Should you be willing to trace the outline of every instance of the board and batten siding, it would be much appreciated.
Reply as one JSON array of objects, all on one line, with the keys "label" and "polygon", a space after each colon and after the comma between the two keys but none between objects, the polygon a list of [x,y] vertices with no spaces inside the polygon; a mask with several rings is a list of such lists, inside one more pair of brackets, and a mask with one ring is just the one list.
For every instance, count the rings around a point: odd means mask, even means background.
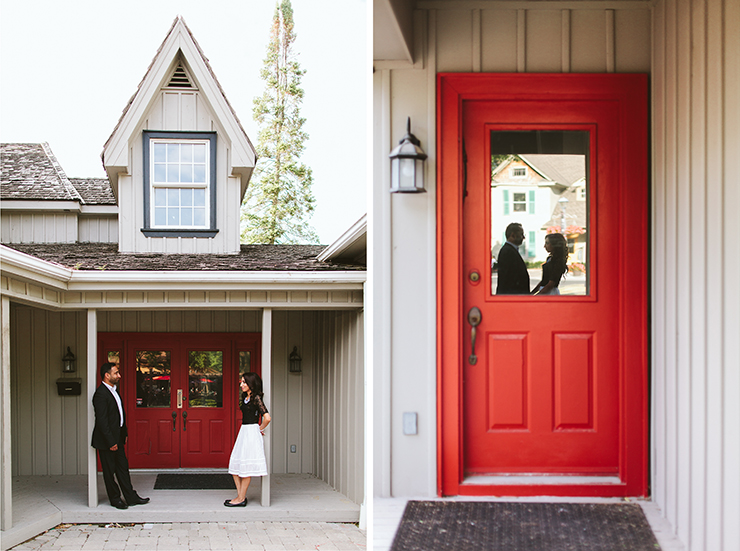
[{"label": "board and batten siding", "polygon": [[315,403],[314,424],[314,474],[354,502],[360,504],[364,501],[365,457],[364,449],[365,433],[365,417],[364,342],[364,313],[356,311],[323,311],[310,313],[314,317],[316,334],[314,348],[315,367],[313,390]]},{"label": "board and batten siding", "polygon": [[[12,475],[74,475],[87,473],[87,450],[90,445],[86,424],[87,401],[84,393],[86,376],[86,318],[84,313],[45,310],[11,303],[10,345],[11,373]],[[61,396],[57,394],[56,380],[62,377],[62,359],[68,345],[76,357],[77,373],[63,376],[82,378],[82,396]]]},{"label": "board and batten siding", "polygon": [[740,314],[740,240],[740,32],[740,3],[736,0],[686,0],[677,2],[660,0],[655,4],[653,26],[653,88],[652,261],[652,454],[651,458],[652,496],[689,551],[740,549]]},{"label": "board and batten siding", "polygon": [[78,241],[84,243],[118,243],[118,216],[90,216],[82,217],[78,217]]},{"label": "board and batten siding", "polygon": [[[375,63],[374,84],[374,171],[373,208],[376,246],[369,248],[376,271],[373,308],[376,313],[373,330],[375,347],[374,401],[374,495],[384,496],[433,496],[437,492],[436,393],[436,76],[438,72],[533,72],[566,73],[650,72],[651,66],[651,2],[465,2],[419,1],[414,23],[414,64],[381,60]],[[390,167],[387,155],[405,133],[407,116],[411,118],[411,130],[419,139],[429,157],[425,164],[427,193],[415,195],[390,194]],[[402,412],[418,412],[418,435],[403,435]]]},{"label": "board and batten siding", "polygon": [[0,242],[7,243],[75,243],[78,239],[78,225],[76,213],[59,212],[55,213],[43,212],[22,212],[6,210],[0,213]]},{"label": "board and batten siding", "polygon": [[[130,175],[120,175],[119,180],[119,249],[123,252],[188,253],[234,253],[240,250],[239,231],[240,177],[231,176],[227,174],[231,144],[225,131],[219,123],[199,91],[176,91],[165,89],[160,91],[129,141],[132,153],[131,158]],[[217,186],[216,211],[218,233],[213,238],[179,237],[146,237],[141,231],[144,225],[143,156],[142,133],[143,129],[166,131],[192,131],[217,132],[216,181],[211,184]]]}]

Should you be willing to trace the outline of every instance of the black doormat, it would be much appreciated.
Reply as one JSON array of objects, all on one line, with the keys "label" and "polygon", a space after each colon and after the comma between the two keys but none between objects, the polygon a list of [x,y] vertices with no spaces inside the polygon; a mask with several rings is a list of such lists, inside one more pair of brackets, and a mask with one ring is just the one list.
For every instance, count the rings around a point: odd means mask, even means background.
[{"label": "black doormat", "polygon": [[639,505],[633,504],[594,504],[410,501],[407,505],[392,545],[392,551],[468,551],[655,551],[661,549]]},{"label": "black doormat", "polygon": [[235,484],[231,475],[224,473],[163,473],[157,475],[153,490],[205,490],[228,489],[235,490]]}]

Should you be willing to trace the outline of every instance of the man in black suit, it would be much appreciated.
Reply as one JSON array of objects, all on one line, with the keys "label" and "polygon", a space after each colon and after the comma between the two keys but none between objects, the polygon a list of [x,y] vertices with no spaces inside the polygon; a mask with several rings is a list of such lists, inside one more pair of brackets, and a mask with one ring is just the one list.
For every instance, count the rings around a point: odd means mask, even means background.
[{"label": "man in black suit", "polygon": [[523,243],[524,237],[524,231],[522,225],[518,223],[510,223],[505,230],[506,242],[501,248],[498,255],[498,278],[496,294],[521,294],[528,295],[530,292],[530,281],[525,262],[524,262],[517,248]]},{"label": "man in black suit", "polygon": [[[97,449],[101,464],[107,494],[111,505],[119,509],[125,509],[129,506],[149,503],[150,499],[140,497],[133,488],[130,477],[129,467],[124,448],[127,438],[127,428],[125,422],[125,416],[121,400],[115,387],[121,378],[117,365],[112,363],[105,363],[100,368],[100,375],[102,380],[93,397],[93,403],[95,415],[95,425],[92,437],[92,446]],[[125,503],[121,498],[122,491]]]}]

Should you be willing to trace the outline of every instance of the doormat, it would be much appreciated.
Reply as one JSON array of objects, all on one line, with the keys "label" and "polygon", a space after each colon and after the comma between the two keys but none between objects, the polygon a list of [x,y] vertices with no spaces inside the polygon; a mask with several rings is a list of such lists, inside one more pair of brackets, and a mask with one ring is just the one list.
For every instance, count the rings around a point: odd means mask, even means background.
[{"label": "doormat", "polygon": [[407,505],[392,545],[391,551],[424,551],[428,550],[481,551],[655,551],[661,549],[639,505],[633,504],[594,504],[410,501]]},{"label": "doormat", "polygon": [[228,489],[235,490],[235,484],[231,475],[224,473],[162,473],[157,475],[153,490],[213,490]]}]

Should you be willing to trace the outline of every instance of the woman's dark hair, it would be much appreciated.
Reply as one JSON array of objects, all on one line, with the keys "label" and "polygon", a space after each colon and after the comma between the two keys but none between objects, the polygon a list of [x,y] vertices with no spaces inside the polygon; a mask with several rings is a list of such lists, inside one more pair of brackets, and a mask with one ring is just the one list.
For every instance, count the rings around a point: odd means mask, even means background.
[{"label": "woman's dark hair", "polygon": [[[263,386],[262,381],[259,375],[253,372],[246,372],[241,375],[242,380],[247,384],[251,392],[252,396],[258,396],[261,400],[263,397]],[[242,400],[248,395],[246,393],[242,393]]]},{"label": "woman's dark hair", "polygon": [[552,258],[551,262],[558,268],[558,273],[563,274],[567,273],[567,264],[569,253],[567,240],[561,233],[554,233],[546,235],[545,239],[549,241],[552,249],[550,253]]}]

